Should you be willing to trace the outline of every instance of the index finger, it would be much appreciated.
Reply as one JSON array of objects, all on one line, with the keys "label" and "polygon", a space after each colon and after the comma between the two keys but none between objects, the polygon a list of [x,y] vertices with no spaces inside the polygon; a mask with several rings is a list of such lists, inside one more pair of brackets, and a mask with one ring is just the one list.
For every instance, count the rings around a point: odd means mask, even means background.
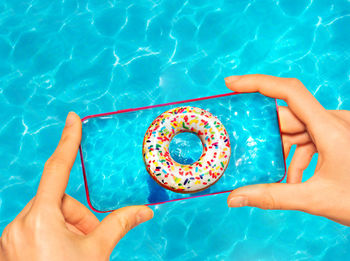
[{"label": "index finger", "polygon": [[289,107],[293,112],[308,128],[317,125],[318,123],[326,120],[326,110],[321,105],[305,87],[299,80],[292,78],[283,78],[259,74],[251,74],[253,75],[231,76],[224,79],[228,88],[234,91],[241,92],[258,92],[266,96],[279,99],[286,101]]},{"label": "index finger", "polygon": [[43,200],[53,202],[60,205],[68,182],[70,172],[75,160],[79,147],[81,139],[81,131],[82,127],[80,118],[77,114],[70,112],[67,117],[65,127],[62,134],[61,139],[54,153],[45,164],[44,170],[42,176],[38,189],[36,198],[37,198],[36,202],[39,202]]}]

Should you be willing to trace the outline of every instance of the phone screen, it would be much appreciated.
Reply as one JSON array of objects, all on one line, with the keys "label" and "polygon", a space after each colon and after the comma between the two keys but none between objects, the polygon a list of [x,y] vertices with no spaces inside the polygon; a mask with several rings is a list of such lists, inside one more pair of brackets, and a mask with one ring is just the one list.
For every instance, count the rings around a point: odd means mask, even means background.
[{"label": "phone screen", "polygon": [[[86,191],[90,207],[94,210],[101,212],[110,211],[124,206],[146,204],[157,204],[172,201],[226,192],[230,191],[238,187],[251,184],[279,182],[284,178],[286,169],[280,130],[276,100],[257,93],[230,93],[220,95],[141,108],[131,109],[89,116],[82,119],[83,127],[80,151]],[[209,112],[222,122],[230,139],[231,154],[229,162],[224,173],[216,183],[200,192],[185,194],[171,191],[158,184],[147,171],[143,157],[143,141],[147,130],[155,118],[166,111],[181,106],[191,106],[200,108]],[[201,140],[194,133],[186,132],[177,135],[170,141],[169,152],[173,160],[182,164],[190,164],[196,161],[201,155],[203,148]]]}]

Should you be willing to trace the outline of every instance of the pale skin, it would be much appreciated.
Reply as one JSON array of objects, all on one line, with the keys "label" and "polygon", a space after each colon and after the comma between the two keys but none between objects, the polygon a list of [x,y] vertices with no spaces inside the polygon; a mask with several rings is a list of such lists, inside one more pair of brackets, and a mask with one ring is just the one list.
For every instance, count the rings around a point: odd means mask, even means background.
[{"label": "pale skin", "polygon": [[[228,197],[228,206],[233,207],[251,206],[267,209],[287,209],[298,210],[326,217],[342,224],[350,225],[350,128],[350,111],[326,111],[299,80],[262,75],[247,75],[245,76],[232,76],[225,79],[227,87],[234,91],[243,92],[259,92],[267,96],[285,100],[289,106],[279,108],[284,148],[286,156],[294,143],[297,147],[287,173],[287,183],[252,185],[234,190]],[[61,140],[56,150],[45,166],[38,190],[36,195],[4,230],[0,242],[0,260],[108,260],[111,253],[118,242],[133,227],[152,218],[154,213],[147,206],[135,206],[123,208],[113,212],[100,222],[86,207],[65,193],[70,171],[73,165],[81,139],[81,120],[75,113],[69,113]],[[302,175],[315,152],[319,154],[318,161],[314,176],[302,184]]]},{"label": "pale skin", "polygon": [[[239,92],[259,92],[263,95],[287,101],[288,107],[279,107],[283,142],[286,156],[288,156],[290,149],[293,144],[297,146],[292,158],[287,174],[287,183],[263,184],[246,186],[235,190],[228,196],[228,206],[233,207],[251,206],[266,209],[299,210],[315,215],[323,216],[344,225],[350,226],[350,111],[329,111],[323,108],[320,104],[298,79],[282,78],[264,75],[246,75],[244,76],[230,76],[225,79],[226,84],[229,89]],[[313,176],[307,182],[302,182],[303,171],[306,169],[315,153],[318,153],[318,162]]]},{"label": "pale skin", "polygon": [[74,113],[70,113],[67,118],[60,142],[54,153],[46,163],[36,195],[4,230],[0,239],[0,260],[109,260],[109,256],[120,239],[133,227],[152,218],[153,214],[152,210],[145,206],[135,206],[122,208],[113,212],[100,222],[85,206],[65,193],[70,171],[76,157],[81,138],[81,121],[78,115]]}]

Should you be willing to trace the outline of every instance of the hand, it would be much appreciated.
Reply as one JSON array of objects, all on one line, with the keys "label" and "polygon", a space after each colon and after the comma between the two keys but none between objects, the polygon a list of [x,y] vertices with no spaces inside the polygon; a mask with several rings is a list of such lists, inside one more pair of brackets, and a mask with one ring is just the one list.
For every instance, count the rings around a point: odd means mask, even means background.
[{"label": "hand", "polygon": [[[246,186],[235,190],[228,196],[228,205],[232,207],[251,206],[267,209],[283,209],[298,210],[325,217],[345,225],[350,225],[350,111],[326,111],[299,80],[262,75],[246,75],[244,76],[232,76],[225,79],[227,87],[234,91],[241,92],[259,92],[263,95],[287,101],[288,107],[279,107],[282,136],[286,157],[293,143],[297,145],[287,173],[287,183],[263,184]],[[303,172],[309,164],[314,153],[318,153],[318,160],[314,175],[308,181],[301,183]]]},{"label": "hand", "polygon": [[69,113],[61,139],[57,148],[51,158],[46,162],[44,170],[36,196],[29,202],[19,214],[4,230],[0,242],[0,260],[108,260],[109,256],[120,239],[133,227],[152,218],[153,214],[152,210],[145,206],[137,206],[122,208],[113,212],[100,222],[86,207],[65,193],[70,171],[76,157],[81,138],[81,119],[74,113]]}]

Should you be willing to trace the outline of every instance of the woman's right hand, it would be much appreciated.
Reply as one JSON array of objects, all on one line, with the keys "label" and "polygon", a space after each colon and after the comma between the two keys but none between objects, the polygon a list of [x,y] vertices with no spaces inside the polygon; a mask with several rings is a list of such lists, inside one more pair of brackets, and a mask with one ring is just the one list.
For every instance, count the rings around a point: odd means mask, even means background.
[{"label": "woman's right hand", "polygon": [[[227,87],[234,91],[241,92],[259,92],[263,95],[287,101],[288,107],[279,107],[280,121],[285,154],[287,156],[292,145],[297,145],[287,173],[287,183],[263,184],[246,186],[235,190],[228,196],[228,206],[233,207],[252,206],[267,209],[281,209],[298,210],[326,217],[339,223],[350,226],[350,111],[326,111],[298,79],[282,78],[265,75],[245,75],[243,76],[230,76],[225,79]],[[306,169],[315,153],[319,154],[315,173],[308,181],[302,182],[303,170]]]}]

